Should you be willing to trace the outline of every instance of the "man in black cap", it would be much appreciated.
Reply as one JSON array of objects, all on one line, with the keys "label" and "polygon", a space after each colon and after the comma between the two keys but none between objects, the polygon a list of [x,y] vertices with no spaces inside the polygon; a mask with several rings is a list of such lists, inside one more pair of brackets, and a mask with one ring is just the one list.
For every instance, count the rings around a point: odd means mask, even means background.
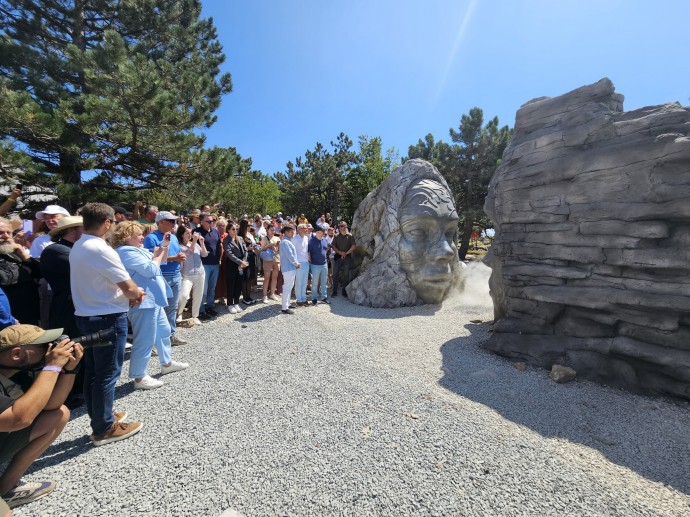
[{"label": "man in black cap", "polygon": [[126,209],[120,206],[113,206],[114,211],[115,213],[115,217],[116,223],[117,223],[128,220],[127,216],[127,212]]}]

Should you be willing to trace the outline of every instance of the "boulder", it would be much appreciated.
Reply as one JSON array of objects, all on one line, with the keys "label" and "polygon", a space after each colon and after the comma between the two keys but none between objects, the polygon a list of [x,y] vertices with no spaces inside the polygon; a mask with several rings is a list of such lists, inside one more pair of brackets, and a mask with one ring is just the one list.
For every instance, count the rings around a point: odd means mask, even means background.
[{"label": "boulder", "polygon": [[648,394],[669,394],[690,400],[690,166],[690,108],[674,103],[623,112],[623,98],[607,78],[557,97],[534,99],[517,111],[514,135],[491,181],[484,207],[496,230],[495,240],[484,261],[493,269],[490,284],[495,320],[492,335],[485,348],[516,360],[546,368],[556,363],[577,368],[578,376]]}]

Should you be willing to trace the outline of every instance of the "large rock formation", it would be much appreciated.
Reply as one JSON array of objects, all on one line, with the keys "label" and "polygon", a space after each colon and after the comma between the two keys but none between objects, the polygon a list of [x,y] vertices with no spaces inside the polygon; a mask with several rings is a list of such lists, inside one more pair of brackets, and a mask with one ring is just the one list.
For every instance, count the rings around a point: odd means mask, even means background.
[{"label": "large rock formation", "polygon": [[493,269],[490,284],[496,319],[494,332],[486,347],[500,354],[549,368],[555,363],[573,367],[579,376],[648,393],[667,393],[690,399],[690,137],[690,109],[675,103],[623,112],[623,98],[607,78],[556,98],[540,98],[523,105],[517,113],[514,138],[504,154],[502,163],[492,179],[484,209],[495,223],[496,237],[486,261]]},{"label": "large rock formation", "polygon": [[360,252],[364,255],[358,275],[347,287],[348,298],[356,304],[377,307],[398,307],[426,303],[438,304],[442,301],[459,278],[460,266],[457,253],[458,217],[453,196],[444,178],[431,163],[414,158],[398,168],[362,201],[353,217],[352,232]]}]

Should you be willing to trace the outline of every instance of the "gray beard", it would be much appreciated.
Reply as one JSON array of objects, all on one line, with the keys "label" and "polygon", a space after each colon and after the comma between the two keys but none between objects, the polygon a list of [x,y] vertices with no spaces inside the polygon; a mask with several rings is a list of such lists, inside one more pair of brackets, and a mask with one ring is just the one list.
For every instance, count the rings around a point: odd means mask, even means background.
[{"label": "gray beard", "polygon": [[9,242],[4,244],[0,244],[0,254],[12,254],[14,251],[14,244],[13,242]]}]

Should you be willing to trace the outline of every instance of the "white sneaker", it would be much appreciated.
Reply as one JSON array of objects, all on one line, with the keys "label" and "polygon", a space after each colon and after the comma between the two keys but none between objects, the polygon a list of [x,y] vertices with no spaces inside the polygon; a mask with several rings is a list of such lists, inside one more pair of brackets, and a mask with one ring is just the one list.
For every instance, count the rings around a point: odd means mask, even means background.
[{"label": "white sneaker", "polygon": [[171,361],[171,363],[167,366],[161,366],[161,375],[164,375],[178,371],[180,371],[188,368],[190,364],[175,361]]},{"label": "white sneaker", "polygon": [[198,319],[200,318],[193,318],[193,321],[195,325],[202,325],[202,322]]},{"label": "white sneaker", "polygon": [[135,379],[134,386],[134,390],[146,390],[155,389],[160,387],[165,384],[161,381],[153,378],[146,374],[138,383]]},{"label": "white sneaker", "polygon": [[237,313],[242,312],[244,310],[239,304],[235,304],[234,307]]},{"label": "white sneaker", "polygon": [[126,342],[125,346],[125,350],[130,350],[132,347],[133,346],[131,342]]},{"label": "white sneaker", "polygon": [[279,299],[275,294],[271,294],[269,297],[269,299],[274,301],[278,301]]},{"label": "white sneaker", "polygon": [[178,315],[176,319],[176,323],[178,323],[182,322],[183,318],[182,320],[182,315]]},{"label": "white sneaker", "polygon": [[270,302],[268,302],[268,297],[263,297],[262,302],[262,303],[266,304]]},{"label": "white sneaker", "polygon": [[237,314],[238,312],[238,310],[236,306],[234,305],[230,306],[227,306],[227,309],[230,314]]}]

